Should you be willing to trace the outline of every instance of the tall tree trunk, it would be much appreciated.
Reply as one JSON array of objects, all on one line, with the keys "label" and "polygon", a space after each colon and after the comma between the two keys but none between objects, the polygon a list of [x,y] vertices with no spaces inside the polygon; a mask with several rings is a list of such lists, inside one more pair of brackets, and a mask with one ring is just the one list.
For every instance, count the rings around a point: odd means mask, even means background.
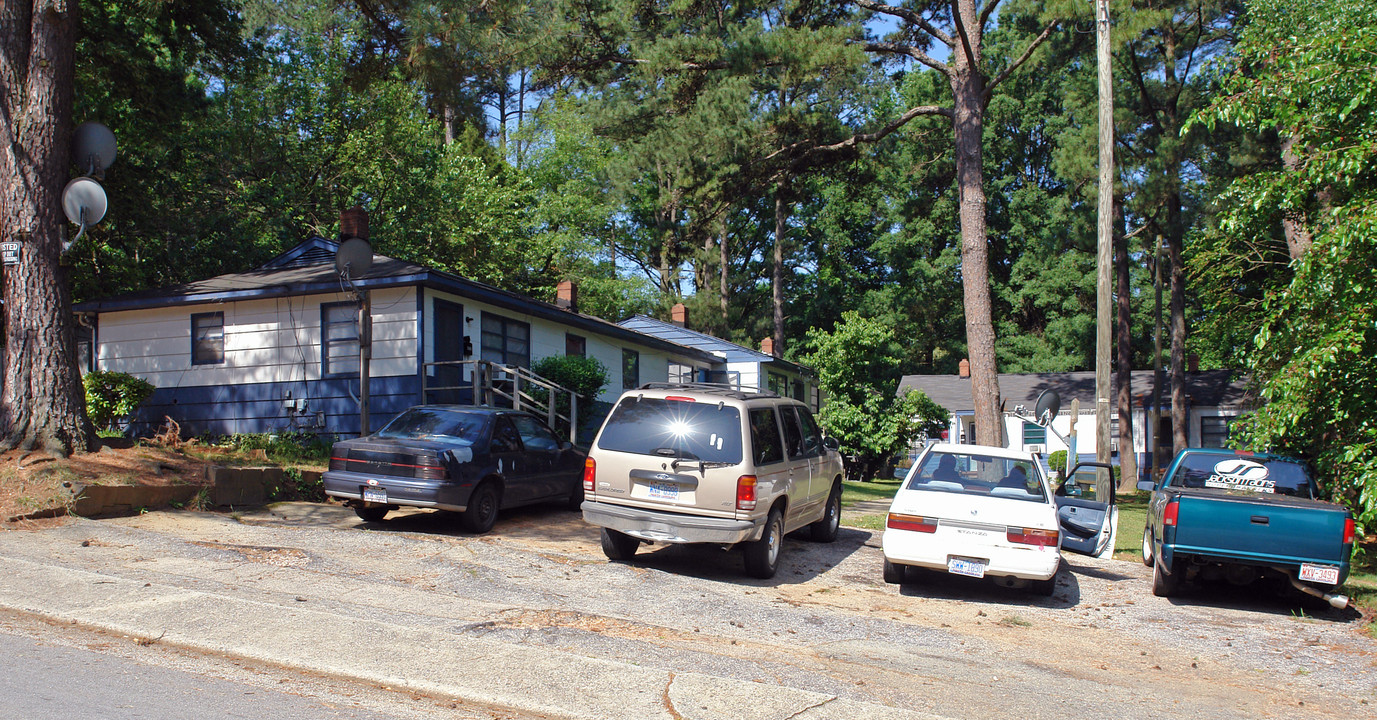
[{"label": "tall tree trunk", "polygon": [[954,99],[953,121],[959,205],[964,306],[977,444],[1003,446],[1003,424],[999,409],[999,391],[988,265],[988,245],[986,227],[986,198],[983,187],[982,146],[985,79],[979,69],[981,41],[980,25],[974,0],[958,0],[958,11],[969,35],[969,54],[959,44],[953,55],[953,73],[949,76]]},{"label": "tall tree trunk", "polygon": [[70,166],[75,40],[80,9],[76,0],[6,0],[0,9],[0,152],[0,238],[24,240],[21,263],[5,268],[5,306],[4,387],[0,397],[0,444],[7,447],[42,448],[58,455],[94,450],[98,439],[85,412],[84,395],[76,362],[70,295],[66,274],[59,262],[64,219],[60,198]]},{"label": "tall tree trunk", "polygon": [[[1168,259],[1170,267],[1170,359],[1171,411],[1173,438],[1173,451],[1178,452],[1188,446],[1188,410],[1186,406],[1185,347],[1186,329],[1184,314],[1184,269],[1182,260],[1183,240],[1179,227],[1180,195],[1174,192],[1169,194],[1167,213],[1169,229],[1168,244]],[[1169,172],[1169,178],[1177,174]]]},{"label": "tall tree trunk", "polygon": [[[1308,251],[1313,242],[1313,236],[1300,217],[1283,217],[1282,221],[1284,234],[1288,247],[1289,255],[1293,261],[1298,260]],[[1288,134],[1282,140],[1281,144],[1283,167],[1289,172],[1299,171],[1301,163],[1294,146],[1295,136]]]},{"label": "tall tree trunk", "polygon": [[1134,429],[1132,419],[1133,408],[1131,379],[1133,366],[1132,347],[1130,270],[1128,252],[1128,241],[1123,232],[1123,206],[1120,198],[1116,198],[1115,209],[1117,235],[1115,264],[1116,278],[1117,341],[1116,346],[1116,402],[1119,424],[1120,490],[1129,492],[1135,488],[1138,474],[1137,458],[1134,448]]},{"label": "tall tree trunk", "polygon": [[784,246],[787,236],[788,204],[788,182],[785,178],[777,183],[776,190],[775,218],[776,222],[772,262],[772,284],[771,288],[773,331],[773,354],[778,357],[782,357],[784,346],[783,282]]},{"label": "tall tree trunk", "polygon": [[722,220],[718,242],[719,260],[719,274],[718,283],[719,299],[722,323],[722,327],[726,328],[729,321],[728,313],[729,307],[729,259],[727,222],[725,214]]}]

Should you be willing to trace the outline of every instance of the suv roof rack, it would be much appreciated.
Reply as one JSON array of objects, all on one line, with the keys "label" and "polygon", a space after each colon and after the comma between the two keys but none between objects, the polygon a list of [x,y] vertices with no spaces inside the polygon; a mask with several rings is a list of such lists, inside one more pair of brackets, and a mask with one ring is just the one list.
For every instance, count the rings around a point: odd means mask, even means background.
[{"label": "suv roof rack", "polygon": [[643,385],[638,389],[669,390],[689,390],[722,395],[731,398],[744,400],[762,398],[776,398],[781,397],[776,393],[771,391],[743,390],[727,384],[721,383],[679,382],[651,382]]}]

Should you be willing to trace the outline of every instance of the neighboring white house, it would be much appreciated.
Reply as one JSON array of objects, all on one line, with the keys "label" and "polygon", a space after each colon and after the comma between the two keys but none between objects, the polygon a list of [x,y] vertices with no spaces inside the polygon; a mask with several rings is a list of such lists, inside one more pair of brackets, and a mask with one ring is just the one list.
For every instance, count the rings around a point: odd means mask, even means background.
[{"label": "neighboring white house", "polygon": [[[1051,426],[1064,436],[1069,436],[1072,422],[1071,407],[1073,398],[1080,400],[1080,412],[1076,421],[1078,457],[1083,460],[1093,460],[1097,451],[1095,424],[1095,372],[1070,372],[1066,373],[1000,374],[998,378],[1001,398],[1008,413],[1023,405],[1031,417],[1038,395],[1052,388],[1061,396],[1061,410]],[[1224,447],[1229,439],[1229,422],[1250,409],[1244,380],[1231,370],[1187,372],[1187,445],[1194,447]],[[1160,468],[1171,460],[1173,440],[1169,378],[1164,374],[1159,417],[1156,432],[1145,432],[1153,400],[1153,370],[1131,373],[1132,414],[1134,449],[1142,476],[1150,473],[1154,448],[1158,453]],[[921,390],[951,413],[951,420],[941,439],[957,442],[974,442],[974,414],[970,375],[911,375],[903,377],[898,391]],[[1046,453],[1068,449],[1055,433],[1006,413],[1004,435],[1007,446]],[[1111,416],[1111,454],[1116,463],[1120,451],[1117,408]],[[1117,396],[1116,385],[1111,389],[1111,400]]]},{"label": "neighboring white house", "polygon": [[[158,389],[134,419],[134,432],[147,432],[169,416],[181,425],[183,434],[261,432],[302,429],[346,435],[359,433],[360,348],[357,318],[359,303],[335,270],[336,241],[313,237],[258,269],[172,287],[80,303],[73,308],[88,331],[81,350],[88,369],[127,372],[149,380]],[[525,367],[550,355],[585,355],[599,359],[609,370],[611,379],[599,400],[613,401],[625,387],[668,379],[671,365],[718,369],[720,357],[577,312],[575,288],[563,284],[558,303],[542,302],[464,278],[375,254],[371,266],[353,285],[371,295],[370,425],[377,428],[406,407],[425,402],[467,402],[472,396],[454,388],[468,381],[459,366],[433,363],[480,359]]]},{"label": "neighboring white house", "polygon": [[683,305],[679,304],[672,309],[673,322],[666,322],[638,314],[621,322],[621,326],[683,346],[691,347],[710,353],[720,360],[712,366],[697,364],[672,365],[669,370],[670,381],[723,383],[739,388],[771,391],[779,395],[800,400],[816,411],[819,403],[814,373],[810,368],[776,357],[770,352],[772,340],[763,341],[766,351],[757,351],[686,327],[686,317]]}]

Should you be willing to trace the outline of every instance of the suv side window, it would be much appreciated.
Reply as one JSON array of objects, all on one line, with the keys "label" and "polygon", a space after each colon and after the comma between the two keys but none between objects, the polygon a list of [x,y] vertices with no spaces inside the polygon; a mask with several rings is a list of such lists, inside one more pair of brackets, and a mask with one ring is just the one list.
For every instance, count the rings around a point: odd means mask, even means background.
[{"label": "suv side window", "polygon": [[805,453],[809,456],[820,456],[825,454],[821,433],[810,411],[804,407],[794,406],[791,411],[797,412],[802,424],[804,448]]},{"label": "suv side window", "polygon": [[782,462],[784,458],[778,422],[774,410],[768,407],[749,410],[752,450],[752,457],[756,465],[766,465]]},{"label": "suv side window", "polygon": [[785,443],[789,458],[794,459],[806,457],[803,432],[797,416],[791,407],[785,406],[779,408],[782,414]]}]

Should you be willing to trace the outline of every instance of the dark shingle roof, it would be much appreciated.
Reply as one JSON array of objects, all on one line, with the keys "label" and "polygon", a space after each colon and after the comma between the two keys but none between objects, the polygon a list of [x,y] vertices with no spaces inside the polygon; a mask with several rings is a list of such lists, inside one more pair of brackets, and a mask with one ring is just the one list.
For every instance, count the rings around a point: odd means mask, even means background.
[{"label": "dark shingle roof", "polygon": [[[1004,374],[998,375],[1000,394],[1010,410],[1020,404],[1032,407],[1040,393],[1048,389],[1055,389],[1061,397],[1063,409],[1067,408],[1073,398],[1079,398],[1082,408],[1093,408],[1095,399],[1095,372]],[[1246,381],[1239,372],[1228,370],[1211,370],[1186,373],[1187,394],[1191,405],[1197,407],[1239,407],[1248,405],[1252,399],[1247,392]],[[969,413],[973,408],[970,379],[952,375],[907,375],[900,382],[900,391],[911,389],[922,390],[934,401],[953,413]],[[1153,394],[1153,370],[1132,371],[1130,384],[1135,405],[1140,405]],[[1170,403],[1170,373],[1163,372],[1162,404],[1167,407]],[[1111,376],[1111,403],[1118,387]]]}]

